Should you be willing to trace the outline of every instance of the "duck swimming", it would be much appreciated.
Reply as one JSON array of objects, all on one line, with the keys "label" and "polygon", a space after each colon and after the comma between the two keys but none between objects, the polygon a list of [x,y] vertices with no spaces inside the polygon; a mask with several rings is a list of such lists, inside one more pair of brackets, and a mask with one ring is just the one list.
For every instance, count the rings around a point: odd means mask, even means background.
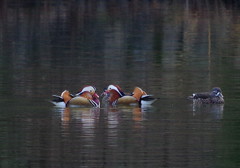
[{"label": "duck swimming", "polygon": [[92,86],[85,86],[76,94],[75,95],[71,94],[70,93],[68,90],[66,90],[62,92],[61,96],[55,95],[53,95],[54,99],[51,102],[55,105],[61,107],[77,106],[79,107],[83,106],[96,107],[100,107],[100,103],[98,94],[96,92],[96,88]]},{"label": "duck swimming", "polygon": [[224,97],[222,93],[222,90],[218,87],[214,87],[210,92],[194,93],[190,96],[188,98],[192,100],[196,103],[211,104],[223,104],[224,102]]},{"label": "duck swimming", "polygon": [[157,100],[156,99],[151,95],[149,95],[139,87],[135,87],[131,95],[126,95],[118,85],[114,85],[112,84],[107,87],[107,89],[101,94],[104,95],[103,100],[109,104],[114,106],[117,105],[140,105],[138,106],[145,105],[150,105]]}]

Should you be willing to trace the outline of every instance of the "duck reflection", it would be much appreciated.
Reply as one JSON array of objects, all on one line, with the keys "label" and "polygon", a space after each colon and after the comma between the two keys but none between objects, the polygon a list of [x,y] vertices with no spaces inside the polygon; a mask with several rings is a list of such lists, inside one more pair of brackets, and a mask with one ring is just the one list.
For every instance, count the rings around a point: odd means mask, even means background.
[{"label": "duck reflection", "polygon": [[[125,132],[129,132],[126,130],[131,129],[135,131],[138,131],[142,129],[144,125],[142,121],[146,118],[144,118],[145,109],[134,106],[119,106],[115,107],[111,106],[107,106],[109,107],[104,108],[104,117],[106,125],[105,126],[106,136],[108,144],[108,146],[113,147],[117,147],[119,144],[119,138],[121,138],[124,136],[130,136]],[[133,122],[130,121],[132,120]],[[121,131],[124,130],[126,131]]]},{"label": "duck reflection", "polygon": [[147,113],[151,111],[152,110],[152,106],[148,106],[150,105],[146,106],[142,106],[140,109],[140,107],[138,108],[134,107],[136,108],[133,108],[133,121],[137,122],[141,122],[142,121],[147,120]]},{"label": "duck reflection", "polygon": [[71,118],[70,109],[69,108],[65,108],[63,112],[61,114],[61,121],[65,123],[68,123],[69,122]]},{"label": "duck reflection", "polygon": [[119,107],[107,106],[109,107],[105,108],[105,113],[107,113],[109,119],[119,120],[120,118],[124,119],[125,118],[131,118],[134,120],[132,121],[138,122],[142,121],[146,119],[146,115],[145,115],[148,110],[149,112],[149,108],[152,106],[137,107],[139,106],[117,106]]},{"label": "duck reflection", "polygon": [[140,122],[138,121],[142,121],[142,113],[141,108],[133,108],[133,121]]},{"label": "duck reflection", "polygon": [[139,129],[143,127],[143,123],[142,121],[146,120],[146,115],[149,110],[149,107],[142,108],[134,106],[121,106],[115,107],[109,106],[104,108],[73,108],[69,107],[65,108],[57,108],[56,111],[60,112],[61,119],[62,135],[69,135],[74,133],[74,136],[79,136],[84,137],[85,140],[90,138],[96,136],[96,131],[104,132],[106,131],[111,146],[113,145],[117,145],[119,134],[119,130],[129,125],[125,125],[130,120],[132,120],[132,129]]},{"label": "duck reflection", "polygon": [[213,119],[221,119],[223,118],[224,104],[201,104],[193,102],[192,106],[193,116],[202,116]]},{"label": "duck reflection", "polygon": [[82,128],[87,127],[95,127],[95,123],[98,118],[99,120],[100,112],[100,108],[75,108],[68,107],[64,108],[57,108],[54,110],[61,113],[61,125],[65,128],[67,128],[71,123],[75,123],[78,125],[80,124]]},{"label": "duck reflection", "polygon": [[100,108],[65,108],[62,114],[61,118],[62,122],[69,122],[70,120],[74,120],[81,121],[83,123],[88,123],[94,121],[94,120],[99,118],[100,110]]}]

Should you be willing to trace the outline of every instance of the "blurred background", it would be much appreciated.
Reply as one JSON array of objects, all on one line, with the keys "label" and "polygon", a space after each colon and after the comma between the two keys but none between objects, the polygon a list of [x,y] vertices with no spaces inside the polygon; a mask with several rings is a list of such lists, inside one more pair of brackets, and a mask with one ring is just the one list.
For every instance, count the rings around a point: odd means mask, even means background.
[{"label": "blurred background", "polygon": [[140,1],[136,0],[130,1],[62,1],[46,0],[40,1],[22,0],[11,0],[9,1],[1,1],[0,30],[0,94],[18,96],[47,96],[65,89],[76,91],[86,84],[91,84],[101,89],[111,83],[119,84],[125,89],[130,89],[136,85],[168,97],[186,96],[186,91],[190,93],[194,90],[208,90],[215,86],[221,87],[226,93],[231,95],[227,88],[234,90],[235,97],[239,95],[239,69],[240,64],[239,49],[239,1],[212,1],[184,0],[180,1],[148,0]]}]

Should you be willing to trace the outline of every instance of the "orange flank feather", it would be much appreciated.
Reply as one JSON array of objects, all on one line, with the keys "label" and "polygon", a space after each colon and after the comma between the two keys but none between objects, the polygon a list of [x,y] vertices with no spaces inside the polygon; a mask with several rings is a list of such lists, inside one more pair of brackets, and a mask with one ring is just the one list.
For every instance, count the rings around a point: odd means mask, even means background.
[{"label": "orange flank feather", "polygon": [[62,92],[61,97],[63,98],[64,102],[64,103],[68,103],[72,98],[69,91],[66,90]]},{"label": "orange flank feather", "polygon": [[135,87],[134,92],[133,90],[133,95],[131,96],[135,97],[139,102],[140,98],[144,95],[147,95],[145,91],[144,91],[140,88],[139,87]]}]

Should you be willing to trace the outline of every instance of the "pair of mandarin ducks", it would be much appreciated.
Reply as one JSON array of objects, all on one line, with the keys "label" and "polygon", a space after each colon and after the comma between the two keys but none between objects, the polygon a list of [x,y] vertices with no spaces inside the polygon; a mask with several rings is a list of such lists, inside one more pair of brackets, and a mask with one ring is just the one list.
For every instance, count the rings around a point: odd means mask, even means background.
[{"label": "pair of mandarin ducks", "polygon": [[[150,105],[160,98],[155,98],[151,95],[149,95],[139,87],[135,87],[132,93],[133,94],[126,95],[118,85],[109,85],[104,91],[101,95],[103,96],[102,101],[103,103],[108,104],[113,106],[120,105],[136,105],[140,106],[145,105]],[[92,86],[86,86],[82,88],[80,92],[79,92],[74,95],[70,93],[70,92],[66,90],[62,92],[61,96],[55,95],[53,95],[54,99],[51,101],[54,105],[64,107],[75,106],[80,107],[78,106],[100,107],[100,103],[99,96],[96,92],[96,88]],[[188,98],[192,100],[196,103],[205,104],[222,104],[225,102],[224,101],[221,89],[219,87],[215,87],[209,92],[198,93],[194,93],[190,96]]]}]

